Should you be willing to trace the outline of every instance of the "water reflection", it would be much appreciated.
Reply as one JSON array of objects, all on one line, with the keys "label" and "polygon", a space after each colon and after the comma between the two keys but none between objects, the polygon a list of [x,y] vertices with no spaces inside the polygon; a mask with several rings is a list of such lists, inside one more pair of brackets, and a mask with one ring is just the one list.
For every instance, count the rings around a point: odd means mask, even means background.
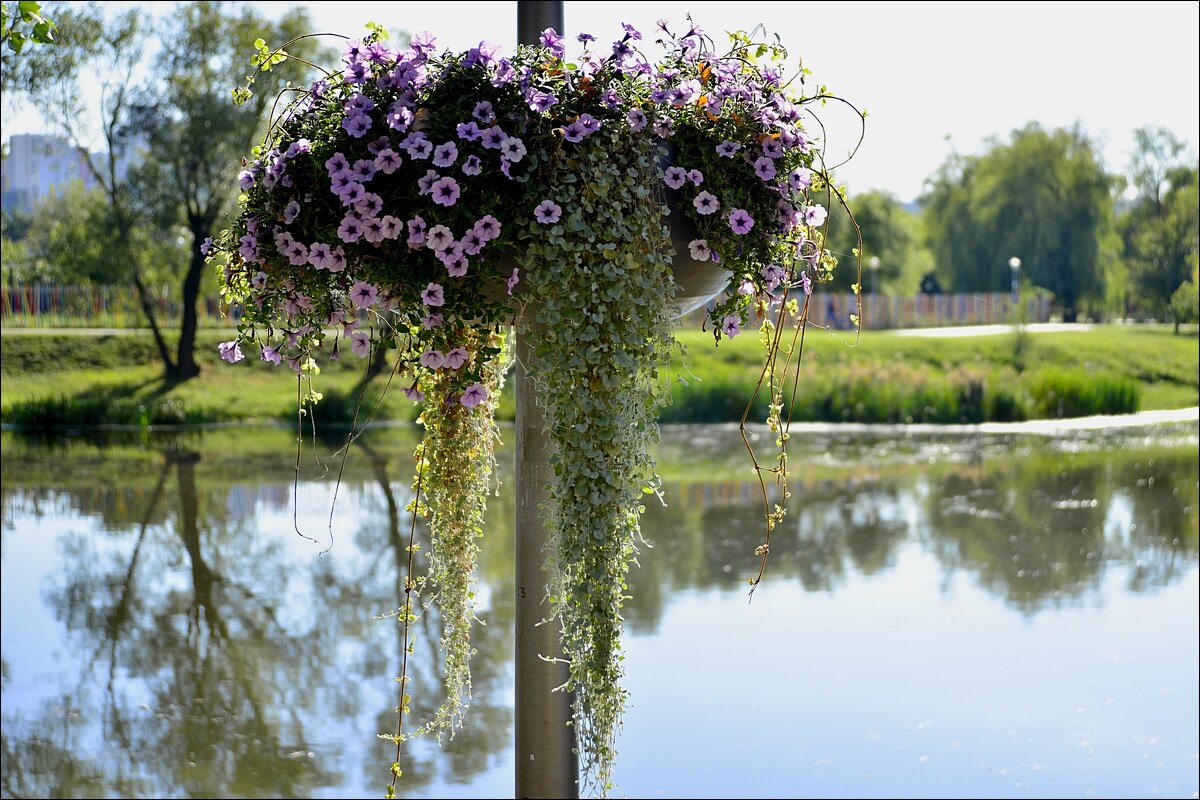
[{"label": "water reflection", "polygon": [[[305,453],[295,487],[292,435],[285,431],[215,431],[159,437],[40,441],[0,433],[3,571],[3,796],[302,796],[382,793],[391,746],[374,736],[393,728],[402,642],[399,626],[378,616],[400,605],[406,552],[412,431],[375,431],[354,452],[339,483],[336,524],[328,528],[337,464],[329,468]],[[1198,542],[1197,430],[1191,425],[1120,437],[1045,438],[813,434],[802,442],[789,514],[774,539],[766,582],[854,605],[866,581],[905,575],[913,548],[935,560],[946,603],[962,577],[1025,619],[1052,609],[1101,606],[1114,600],[1113,575],[1126,595],[1151,594],[1196,578]],[[714,598],[744,598],[762,526],[756,491],[728,429],[679,427],[665,436],[661,457],[669,507],[650,504],[642,526],[650,543],[630,577],[629,634],[646,640],[678,636],[668,612]],[[465,727],[441,746],[421,742],[408,751],[402,789],[408,796],[511,794],[513,493],[506,485],[490,503],[480,574],[480,624],[474,627],[473,699]],[[438,702],[440,622],[432,610],[420,617],[411,669],[414,719],[427,719]],[[512,451],[503,450],[498,477],[512,481]],[[742,793],[732,778],[707,785],[719,794]],[[1183,687],[1185,709],[1196,707],[1195,683]],[[622,752],[622,764],[638,766],[638,752]]]}]

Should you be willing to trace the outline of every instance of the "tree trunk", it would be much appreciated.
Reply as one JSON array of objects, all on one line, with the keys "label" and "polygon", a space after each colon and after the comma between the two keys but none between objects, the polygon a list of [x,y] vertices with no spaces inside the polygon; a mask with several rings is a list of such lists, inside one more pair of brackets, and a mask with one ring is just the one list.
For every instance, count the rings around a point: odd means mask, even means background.
[{"label": "tree trunk", "polygon": [[204,232],[193,225],[193,246],[188,271],[183,283],[182,296],[182,317],[176,367],[172,377],[178,380],[187,380],[200,374],[200,369],[195,359],[195,342],[198,325],[197,304],[202,273],[205,266],[205,259],[199,248],[200,244],[205,238]]},{"label": "tree trunk", "polygon": [[176,364],[172,359],[166,342],[158,325],[149,293],[139,275],[135,273],[133,279],[144,314],[150,327],[161,359],[164,367],[164,375],[169,378],[176,370]]}]

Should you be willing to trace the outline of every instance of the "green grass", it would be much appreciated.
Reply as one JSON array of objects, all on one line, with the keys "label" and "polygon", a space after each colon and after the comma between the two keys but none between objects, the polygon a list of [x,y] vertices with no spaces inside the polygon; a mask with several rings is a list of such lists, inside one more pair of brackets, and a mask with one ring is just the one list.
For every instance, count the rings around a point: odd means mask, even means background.
[{"label": "green grass", "polygon": [[[803,369],[793,412],[796,420],[886,422],[979,422],[1200,406],[1200,381],[1197,374],[1200,338],[1194,333],[1173,335],[1169,326],[1101,326],[1089,331],[1027,335],[1019,361],[1014,335],[933,339],[901,336],[891,332],[864,332],[856,347],[850,334],[810,330],[806,336]],[[203,371],[199,378],[176,385],[164,383],[151,337],[144,332],[107,336],[47,334],[4,335],[0,343],[0,421],[42,427],[85,426],[101,423],[133,425],[246,421],[295,421],[296,382],[289,370],[260,363],[251,355],[237,365],[224,364],[216,355],[216,343],[231,336],[227,332],[201,331],[196,345]],[[690,369],[675,364],[670,374],[672,399],[662,418],[669,423],[738,420],[758,378],[760,351],[755,335],[747,334],[714,348],[710,334],[681,332]],[[318,422],[336,427],[352,418],[364,363],[349,356],[342,363],[324,364],[316,386],[326,397],[318,409]],[[413,420],[414,408],[394,384],[383,396],[376,419]],[[359,416],[364,419],[382,394],[387,374],[371,382]],[[500,409],[500,419],[512,419],[515,412],[510,379]],[[765,413],[766,398],[759,398],[750,419],[760,422]]]}]

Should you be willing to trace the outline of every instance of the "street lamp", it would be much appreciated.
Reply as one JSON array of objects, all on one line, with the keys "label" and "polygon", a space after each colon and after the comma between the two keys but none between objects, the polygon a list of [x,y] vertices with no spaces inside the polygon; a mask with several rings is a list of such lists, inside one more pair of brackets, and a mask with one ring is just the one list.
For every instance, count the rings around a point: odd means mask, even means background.
[{"label": "street lamp", "polygon": [[880,260],[877,256],[873,256],[869,259],[868,264],[871,274],[872,283],[871,284],[871,294],[877,294],[877,273],[880,266]]},{"label": "street lamp", "polygon": [[1011,270],[1012,276],[1012,280],[1011,284],[1012,290],[1012,295],[1014,303],[1018,301],[1019,293],[1019,274],[1022,262],[1020,258],[1014,256],[1009,259],[1008,264]]}]

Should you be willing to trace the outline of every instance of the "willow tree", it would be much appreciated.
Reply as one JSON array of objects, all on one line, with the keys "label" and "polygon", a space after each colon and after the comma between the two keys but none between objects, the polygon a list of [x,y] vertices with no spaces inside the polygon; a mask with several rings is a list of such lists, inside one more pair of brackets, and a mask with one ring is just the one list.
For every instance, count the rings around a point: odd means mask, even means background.
[{"label": "willow tree", "polygon": [[953,156],[929,179],[923,200],[928,232],[940,276],[957,291],[1005,291],[1011,284],[1010,257],[1020,257],[1022,277],[1032,284],[1052,291],[1069,319],[1083,302],[1100,298],[1103,293],[1104,264],[1112,236],[1113,182],[1102,166],[1093,144],[1079,128],[1046,130],[1032,123],[1013,132],[1010,142],[991,141],[989,149],[980,156]]}]

